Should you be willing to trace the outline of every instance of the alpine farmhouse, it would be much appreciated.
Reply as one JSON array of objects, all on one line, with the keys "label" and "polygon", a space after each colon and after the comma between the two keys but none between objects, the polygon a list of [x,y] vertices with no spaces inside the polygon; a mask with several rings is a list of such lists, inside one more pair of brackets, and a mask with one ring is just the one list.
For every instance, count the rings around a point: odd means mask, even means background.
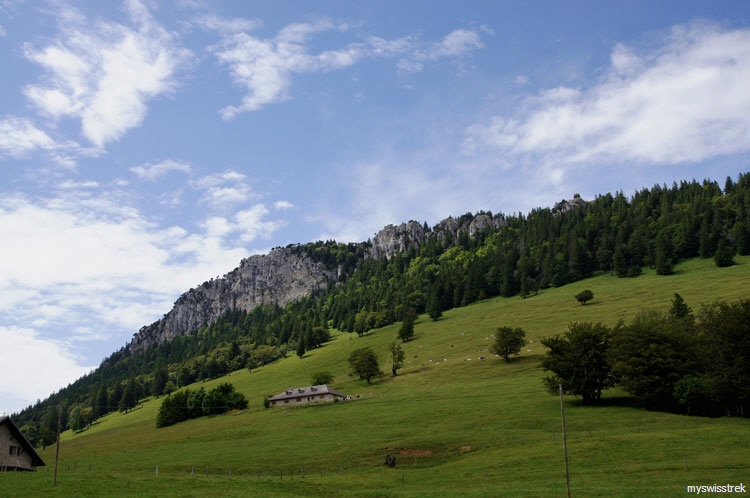
[{"label": "alpine farmhouse", "polygon": [[319,402],[331,402],[337,399],[342,401],[346,399],[345,395],[325,385],[312,386],[293,389],[291,388],[282,393],[275,395],[269,399],[269,407],[286,406],[293,406],[300,405],[304,403]]},{"label": "alpine farmhouse", "polygon": [[35,470],[36,467],[45,465],[43,461],[13,422],[8,416],[0,416],[0,471],[15,470]]}]

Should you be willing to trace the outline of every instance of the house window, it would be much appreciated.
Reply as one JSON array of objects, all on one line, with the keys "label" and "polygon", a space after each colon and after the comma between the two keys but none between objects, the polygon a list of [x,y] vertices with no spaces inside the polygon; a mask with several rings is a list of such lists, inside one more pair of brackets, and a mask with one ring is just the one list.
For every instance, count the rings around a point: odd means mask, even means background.
[{"label": "house window", "polygon": [[287,399],[283,401],[285,402],[283,403],[288,404],[289,402],[289,400]]},{"label": "house window", "polygon": [[296,400],[297,402],[301,402],[303,400],[301,398],[297,398]]},{"label": "house window", "polygon": [[12,456],[19,456],[20,454],[20,446],[10,445],[9,451],[9,455]]}]

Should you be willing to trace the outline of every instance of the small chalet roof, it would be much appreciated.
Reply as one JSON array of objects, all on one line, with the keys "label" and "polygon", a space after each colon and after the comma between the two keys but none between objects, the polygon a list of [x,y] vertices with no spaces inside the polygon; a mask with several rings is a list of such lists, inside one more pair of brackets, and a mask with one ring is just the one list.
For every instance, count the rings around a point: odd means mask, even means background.
[{"label": "small chalet roof", "polygon": [[45,466],[45,463],[15,424],[10,418],[9,416],[0,416],[0,426],[7,425],[13,437],[23,446],[23,450],[31,455],[32,460],[32,464],[34,467]]},{"label": "small chalet roof", "polygon": [[325,385],[320,385],[296,388],[290,388],[285,391],[270,398],[269,401],[276,401],[288,399],[292,399],[316,395],[329,394],[338,397],[343,398],[346,396],[332,388]]}]

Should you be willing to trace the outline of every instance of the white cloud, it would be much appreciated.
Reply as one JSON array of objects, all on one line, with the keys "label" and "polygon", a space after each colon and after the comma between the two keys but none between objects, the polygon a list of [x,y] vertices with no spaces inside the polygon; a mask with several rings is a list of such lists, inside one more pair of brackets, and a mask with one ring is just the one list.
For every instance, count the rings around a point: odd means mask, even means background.
[{"label": "white cloud", "polygon": [[232,33],[253,31],[262,27],[262,21],[254,19],[238,18],[234,18],[230,19],[212,14],[198,16],[195,21],[200,27],[209,30],[213,30],[227,34]]},{"label": "white cloud", "polygon": [[399,60],[397,66],[399,70],[407,72],[418,72],[423,70],[426,61],[432,61],[443,58],[459,59],[473,51],[485,47],[479,35],[476,31],[461,29],[457,29],[448,34],[439,42],[426,47],[414,46],[410,52],[404,57]]},{"label": "white cloud", "polygon": [[177,171],[189,174],[193,171],[191,167],[188,163],[168,159],[154,164],[148,163],[138,166],[130,168],[130,171],[140,178],[149,181],[154,181],[172,171]]},{"label": "white cloud", "polygon": [[235,83],[246,90],[241,105],[224,107],[220,112],[225,119],[231,119],[241,112],[256,111],[268,104],[288,100],[292,74],[332,70],[352,65],[365,54],[360,44],[351,44],[342,50],[327,50],[316,55],[308,53],[306,43],[312,34],[330,30],[344,31],[348,28],[343,25],[335,25],[326,19],[313,23],[297,23],[286,26],[272,39],[261,39],[250,35],[245,32],[233,33],[225,32],[220,44],[212,49],[220,62],[229,66],[231,76]]},{"label": "white cloud", "polygon": [[175,85],[175,73],[186,60],[190,53],[177,47],[172,35],[154,21],[147,8],[140,2],[133,0],[125,3],[130,20],[138,27],[134,29],[112,22],[91,22],[69,6],[59,9],[60,31],[57,39],[40,50],[27,43],[24,56],[46,69],[48,76],[43,82],[26,86],[23,93],[44,114],[56,119],[66,116],[80,119],[82,134],[99,149],[109,142],[117,140],[128,130],[141,124],[146,114],[148,101],[173,89]]},{"label": "white cloud", "polygon": [[294,206],[293,204],[287,201],[278,201],[274,203],[274,208],[278,210],[285,210],[293,208]]},{"label": "white cloud", "polygon": [[285,101],[290,98],[290,90],[293,76],[297,74],[330,71],[352,66],[365,58],[376,57],[400,57],[397,66],[400,70],[415,72],[422,70],[425,61],[446,57],[457,58],[483,46],[478,33],[468,30],[456,30],[448,34],[443,40],[426,48],[420,47],[415,36],[411,35],[393,40],[387,40],[374,36],[367,37],[365,42],[353,42],[340,49],[323,51],[316,54],[310,53],[308,41],[314,34],[327,31],[346,32],[351,26],[343,24],[336,24],[326,19],[309,23],[294,23],[284,27],[273,39],[263,39],[251,35],[247,32],[256,28],[256,24],[246,20],[224,20],[211,17],[200,21],[203,27],[215,29],[222,34],[222,40],[212,50],[219,61],[228,66],[233,82],[246,91],[240,105],[227,106],[220,111],[224,119],[230,119],[243,112],[256,111],[269,104]]},{"label": "white cloud", "polygon": [[284,223],[268,219],[269,212],[263,205],[256,205],[225,218],[213,217],[201,222],[201,231],[191,232],[179,226],[161,227],[149,221],[135,208],[121,205],[123,198],[115,192],[87,193],[62,189],[58,197],[32,200],[22,195],[5,195],[0,200],[0,231],[3,235],[0,262],[0,320],[7,326],[34,323],[36,327],[98,327],[105,330],[135,330],[168,310],[176,295],[213,275],[222,274],[234,267],[248,252],[242,245],[258,238],[267,238]]},{"label": "white cloud", "polygon": [[[49,394],[61,388],[61,378],[67,382],[77,379],[90,371],[92,367],[79,365],[79,360],[71,352],[69,348],[55,341],[41,337],[35,329],[12,326],[0,326],[0,342],[3,346],[0,350],[0,362],[4,369],[4,380],[0,385],[0,399],[9,405],[0,406],[0,411],[18,411],[31,403],[30,400],[46,398]],[[33,367],[28,366],[31,360]]]},{"label": "white cloud", "polygon": [[28,118],[9,117],[0,121],[0,153],[13,157],[22,157],[33,151],[38,149],[49,150],[53,150],[59,147],[57,143],[46,133],[35,126]]},{"label": "white cloud", "polygon": [[477,49],[483,48],[484,46],[478,34],[474,31],[462,29],[458,29],[453,31],[444,37],[442,41],[434,45],[428,53],[426,58],[435,59],[442,57],[454,57],[463,55]]},{"label": "white cloud", "polygon": [[608,162],[618,164],[631,162],[657,164],[694,163],[717,155],[750,152],[750,93],[746,90],[750,77],[750,30],[723,30],[715,26],[700,23],[674,28],[660,46],[644,49],[617,44],[612,52],[610,66],[601,80],[589,88],[575,89],[561,86],[544,91],[528,99],[523,109],[515,116],[492,116],[487,123],[469,126],[466,130],[465,150],[470,154],[503,152],[519,159],[538,160],[542,166],[556,164],[559,173],[572,165]]},{"label": "white cloud", "polygon": [[232,170],[228,170],[223,172],[205,176],[191,182],[194,188],[203,192],[200,202],[207,204],[216,209],[226,209],[234,205],[260,198],[253,191],[244,174]]},{"label": "white cloud", "polygon": [[283,221],[269,220],[265,220],[270,211],[262,204],[257,204],[247,209],[243,210],[237,213],[234,217],[237,229],[240,234],[240,240],[245,243],[249,243],[258,238],[269,239],[270,235],[277,230],[285,225]]}]

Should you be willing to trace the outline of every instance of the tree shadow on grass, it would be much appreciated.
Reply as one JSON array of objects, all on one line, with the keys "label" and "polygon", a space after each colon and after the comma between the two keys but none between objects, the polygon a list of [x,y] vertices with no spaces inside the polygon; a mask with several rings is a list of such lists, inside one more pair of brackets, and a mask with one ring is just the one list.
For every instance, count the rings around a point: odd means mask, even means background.
[{"label": "tree shadow on grass", "polygon": [[642,402],[632,396],[620,395],[619,396],[605,397],[595,403],[584,403],[580,397],[575,398],[569,402],[571,405],[577,407],[593,408],[610,407],[635,408],[643,408]]}]

